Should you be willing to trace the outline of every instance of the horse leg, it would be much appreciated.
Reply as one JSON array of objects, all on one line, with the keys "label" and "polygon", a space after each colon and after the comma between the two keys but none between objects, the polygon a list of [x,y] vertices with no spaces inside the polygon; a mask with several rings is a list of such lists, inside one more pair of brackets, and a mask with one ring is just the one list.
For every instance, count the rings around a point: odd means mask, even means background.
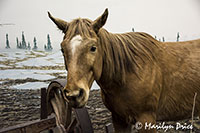
[{"label": "horse leg", "polygon": [[126,122],[121,119],[120,118],[119,116],[113,113],[112,112],[112,117],[114,129],[115,129],[115,133],[131,133],[131,125],[126,123]]},{"label": "horse leg", "polygon": [[155,113],[151,112],[144,112],[146,113],[142,113],[138,118],[136,118],[137,121],[136,125],[141,127],[142,128],[137,127],[135,128],[138,128],[139,132],[140,133],[156,133],[156,129],[154,128],[155,129],[150,128],[150,125],[152,125],[156,124],[156,117]]}]

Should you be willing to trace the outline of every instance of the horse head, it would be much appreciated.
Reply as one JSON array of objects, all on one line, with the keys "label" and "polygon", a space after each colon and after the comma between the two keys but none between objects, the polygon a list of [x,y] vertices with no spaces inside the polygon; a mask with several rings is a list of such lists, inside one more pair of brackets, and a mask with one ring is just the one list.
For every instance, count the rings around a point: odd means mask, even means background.
[{"label": "horse head", "polygon": [[68,72],[67,80],[67,84],[64,88],[63,91],[65,95],[65,99],[70,103],[72,107],[83,107],[87,103],[89,96],[89,92],[91,87],[94,80],[98,80],[101,76],[102,70],[102,52],[98,38],[98,34],[99,30],[103,27],[106,22],[108,14],[108,9],[106,9],[103,14],[94,21],[78,18],[69,23],[63,20],[54,17],[48,12],[49,17],[65,35],[61,44],[61,50],[63,54],[66,69]]}]

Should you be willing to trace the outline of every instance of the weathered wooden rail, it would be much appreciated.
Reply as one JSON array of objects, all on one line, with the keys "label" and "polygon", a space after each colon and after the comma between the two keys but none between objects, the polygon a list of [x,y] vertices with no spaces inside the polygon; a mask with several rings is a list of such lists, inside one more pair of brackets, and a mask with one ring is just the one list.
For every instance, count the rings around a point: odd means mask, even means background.
[{"label": "weathered wooden rail", "polygon": [[[56,93],[53,100],[49,98],[52,97],[52,89],[53,91],[55,90],[64,86],[65,86],[66,82],[65,80],[54,80],[56,81],[52,81],[49,85],[47,90],[46,88],[41,88],[41,98],[40,119],[38,120],[31,121],[21,124],[2,129],[0,129],[0,133],[41,133],[39,132],[46,133],[60,132],[73,133],[92,133],[94,132],[92,126],[90,118],[88,112],[86,108],[77,109],[72,109],[71,111],[68,107],[68,115],[70,112],[70,116],[72,110],[74,111],[75,117],[72,121],[71,118],[66,118],[68,119],[68,123],[66,129],[62,130],[62,127],[60,130],[58,129],[59,123],[60,121],[62,122],[63,118],[62,120],[57,120],[62,116],[58,116],[57,117],[58,113],[54,113],[54,115],[48,115],[54,110],[61,109],[58,107],[55,108],[56,102],[58,102],[58,97],[57,99]],[[111,123],[110,123],[106,125],[105,124],[106,129],[105,133],[111,133],[113,132],[113,128]],[[57,92],[57,96],[61,94]],[[50,104],[54,102],[54,106]],[[53,108],[49,108],[50,106],[52,107],[53,106]],[[62,113],[65,114],[67,114],[66,113]]]}]

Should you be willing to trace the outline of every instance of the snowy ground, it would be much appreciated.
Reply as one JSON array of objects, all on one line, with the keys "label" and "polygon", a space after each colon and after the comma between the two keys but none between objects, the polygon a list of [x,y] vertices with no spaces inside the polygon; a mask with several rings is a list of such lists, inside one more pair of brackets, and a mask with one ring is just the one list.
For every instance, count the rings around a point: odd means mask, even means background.
[{"label": "snowy ground", "polygon": [[[15,49],[0,49],[0,85],[3,85],[7,87],[19,89],[39,89],[42,87],[47,87],[49,83],[50,82],[55,79],[60,78],[66,78],[67,74],[64,65],[63,61],[64,62],[62,54],[59,50],[51,51],[53,52],[38,51],[34,51]],[[92,89],[98,89],[99,87],[95,82],[92,87]]]}]

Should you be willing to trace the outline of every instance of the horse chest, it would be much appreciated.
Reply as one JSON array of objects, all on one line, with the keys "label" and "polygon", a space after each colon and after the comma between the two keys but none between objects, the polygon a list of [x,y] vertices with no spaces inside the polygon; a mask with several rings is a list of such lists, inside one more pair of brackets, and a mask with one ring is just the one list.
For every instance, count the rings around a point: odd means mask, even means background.
[{"label": "horse chest", "polygon": [[131,103],[133,99],[127,98],[129,97],[125,97],[122,95],[126,95],[122,93],[124,92],[114,94],[110,93],[106,93],[106,92],[102,90],[102,98],[103,102],[105,105],[111,112],[116,114],[127,121],[127,122],[132,123],[132,122],[137,111],[133,110],[137,108],[134,108],[135,105],[132,105]]}]

